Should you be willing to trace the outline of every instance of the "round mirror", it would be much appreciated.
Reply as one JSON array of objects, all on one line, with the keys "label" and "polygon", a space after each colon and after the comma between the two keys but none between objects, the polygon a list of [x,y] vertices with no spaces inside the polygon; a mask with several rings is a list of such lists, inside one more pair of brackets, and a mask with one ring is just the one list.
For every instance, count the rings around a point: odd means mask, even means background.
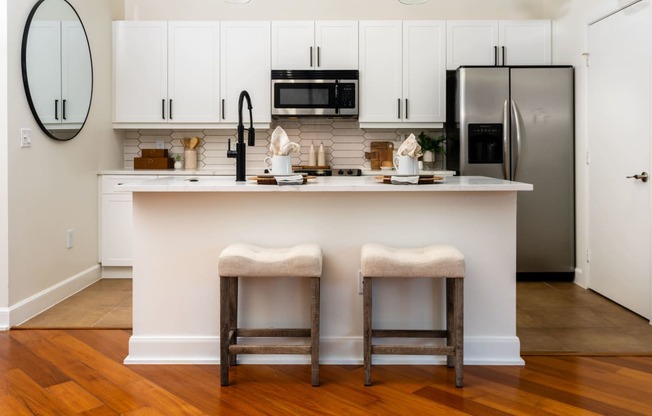
[{"label": "round mirror", "polygon": [[65,0],[39,0],[30,12],[23,34],[21,59],[23,81],[29,106],[41,129],[50,137],[57,140],[69,140],[75,137],[82,128],[87,118],[91,103],[93,78],[90,48],[84,27],[75,9]]}]

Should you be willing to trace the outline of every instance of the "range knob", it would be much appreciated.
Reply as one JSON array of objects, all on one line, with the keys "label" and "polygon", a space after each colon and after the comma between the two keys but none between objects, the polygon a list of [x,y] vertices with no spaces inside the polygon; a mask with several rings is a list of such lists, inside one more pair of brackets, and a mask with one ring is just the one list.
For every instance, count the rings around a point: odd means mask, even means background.
[{"label": "range knob", "polygon": [[344,175],[344,171],[341,169],[339,170],[338,171],[338,175]]},{"label": "range knob", "polygon": [[347,175],[353,175],[353,170],[349,169],[348,171],[347,169]]}]

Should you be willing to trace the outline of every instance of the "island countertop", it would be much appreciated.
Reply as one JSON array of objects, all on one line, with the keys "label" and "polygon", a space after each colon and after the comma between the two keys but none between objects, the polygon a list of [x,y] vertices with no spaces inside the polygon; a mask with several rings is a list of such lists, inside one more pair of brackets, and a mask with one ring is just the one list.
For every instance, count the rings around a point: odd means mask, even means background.
[{"label": "island countertop", "polygon": [[424,185],[396,185],[384,183],[376,177],[365,176],[355,177],[342,176],[328,177],[318,177],[309,180],[307,184],[301,185],[258,185],[255,180],[248,180],[244,182],[236,182],[233,176],[211,176],[189,175],[185,176],[166,177],[132,182],[118,186],[124,191],[139,192],[438,192],[517,191],[529,191],[533,190],[533,185],[529,184],[479,176],[464,176],[446,177],[444,182]]}]

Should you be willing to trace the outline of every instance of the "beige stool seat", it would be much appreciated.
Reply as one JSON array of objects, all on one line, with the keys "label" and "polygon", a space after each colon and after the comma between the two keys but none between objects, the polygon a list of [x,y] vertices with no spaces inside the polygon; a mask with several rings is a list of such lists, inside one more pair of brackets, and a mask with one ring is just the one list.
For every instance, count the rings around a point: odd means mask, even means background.
[{"label": "beige stool seat", "polygon": [[[263,248],[251,245],[233,244],[224,249],[218,259],[218,270],[220,278],[220,302],[221,386],[229,386],[229,367],[237,364],[237,354],[307,354],[311,356],[311,381],[313,386],[319,386],[319,334],[320,312],[320,280],[323,262],[321,248],[315,244],[304,244],[286,248]],[[238,278],[273,278],[275,277],[286,277],[309,278],[311,282],[310,304],[311,308],[311,328],[238,328]],[[284,344],[266,344],[262,345],[248,344],[238,345],[238,337],[297,337],[310,338],[310,345]]]},{"label": "beige stool seat", "polygon": [[[455,367],[456,387],[463,387],[463,280],[465,273],[465,257],[457,248],[450,245],[441,244],[415,248],[397,248],[376,244],[364,244],[361,251],[361,267],[363,279],[363,303],[364,385],[371,386],[372,355],[378,354],[423,355],[446,355],[448,367]],[[395,329],[375,330],[372,324],[372,282],[373,278],[442,278],[446,280],[446,328],[442,330],[434,329],[415,330]],[[446,346],[438,346],[373,344],[373,338],[446,338]]]}]

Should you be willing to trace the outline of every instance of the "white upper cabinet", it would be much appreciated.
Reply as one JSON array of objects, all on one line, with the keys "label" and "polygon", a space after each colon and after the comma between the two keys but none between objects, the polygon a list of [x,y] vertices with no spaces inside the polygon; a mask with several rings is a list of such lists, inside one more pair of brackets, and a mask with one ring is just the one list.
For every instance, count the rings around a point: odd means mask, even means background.
[{"label": "white upper cabinet", "polygon": [[360,21],[360,122],[382,124],[417,123],[424,126],[445,121],[445,23],[440,21]]},{"label": "white upper cabinet", "polygon": [[499,21],[499,42],[501,46],[501,56],[503,65],[550,65],[552,61],[551,42],[551,22],[547,20],[515,20],[511,21]]},{"label": "white upper cabinet", "polygon": [[454,70],[463,65],[551,65],[551,22],[547,20],[506,20],[502,21],[488,20],[457,21],[447,21],[447,69]]},{"label": "white upper cabinet", "polygon": [[272,69],[283,70],[343,69],[358,69],[358,21],[272,21]]},{"label": "white upper cabinet", "polygon": [[[262,123],[271,123],[271,98],[270,75],[271,71],[270,58],[271,51],[270,38],[270,21],[247,22],[230,21],[221,23],[221,93],[223,109],[222,121],[229,122],[238,122],[238,101],[241,91],[246,90],[249,94],[252,101],[254,121]],[[248,123],[248,112],[245,111],[244,123]],[[246,101],[242,107],[246,110]]]},{"label": "white upper cabinet", "polygon": [[219,122],[220,109],[219,80],[219,22],[170,22],[122,21],[113,23],[114,49],[114,123],[202,123]]}]

